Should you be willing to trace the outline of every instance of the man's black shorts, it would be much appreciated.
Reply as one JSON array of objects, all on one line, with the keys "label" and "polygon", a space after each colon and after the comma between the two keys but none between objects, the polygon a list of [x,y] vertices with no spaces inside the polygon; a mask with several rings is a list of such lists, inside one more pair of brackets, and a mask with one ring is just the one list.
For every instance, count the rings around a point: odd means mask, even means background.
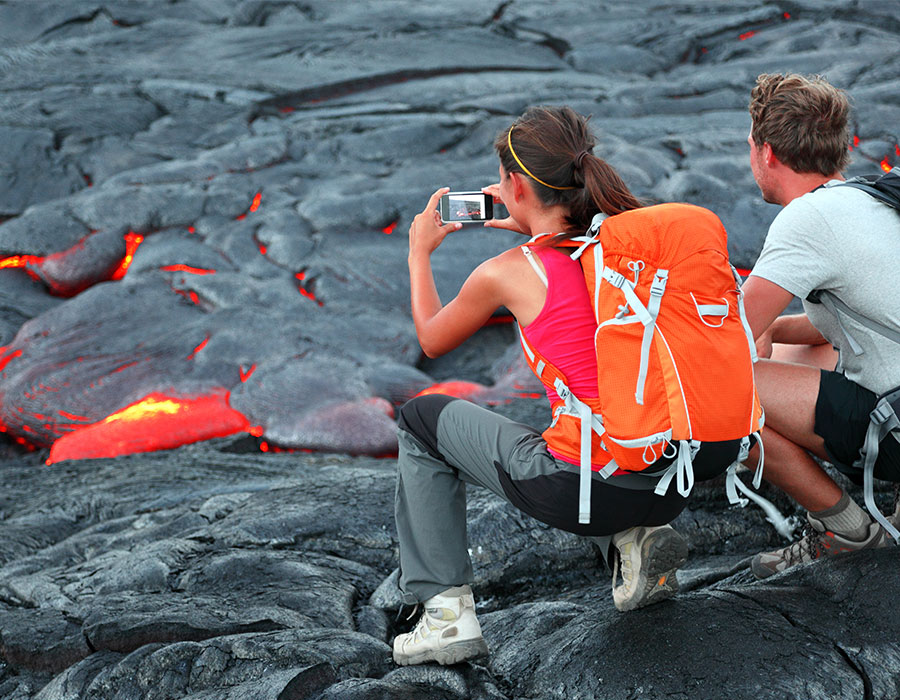
[{"label": "man's black shorts", "polygon": [[[851,466],[859,457],[869,423],[869,415],[875,404],[877,395],[836,372],[822,370],[820,378],[819,392],[815,408],[815,433],[824,439],[826,451],[836,467],[857,483],[862,483],[862,470]],[[874,474],[876,478],[900,482],[900,443],[889,434],[881,443]]]}]

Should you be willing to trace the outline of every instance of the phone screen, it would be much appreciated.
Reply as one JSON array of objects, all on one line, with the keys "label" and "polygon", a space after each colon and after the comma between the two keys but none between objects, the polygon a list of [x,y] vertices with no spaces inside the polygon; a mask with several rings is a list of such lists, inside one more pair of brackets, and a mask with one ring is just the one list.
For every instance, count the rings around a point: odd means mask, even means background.
[{"label": "phone screen", "polygon": [[462,222],[485,221],[493,218],[492,206],[493,202],[491,197],[481,192],[451,192],[442,196],[440,202],[440,209],[441,219],[445,222]]}]

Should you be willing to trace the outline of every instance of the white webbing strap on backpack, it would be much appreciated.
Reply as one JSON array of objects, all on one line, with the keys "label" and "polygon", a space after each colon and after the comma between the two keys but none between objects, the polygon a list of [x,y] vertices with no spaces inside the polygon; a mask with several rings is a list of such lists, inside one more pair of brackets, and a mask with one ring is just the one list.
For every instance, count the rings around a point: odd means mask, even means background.
[{"label": "white webbing strap on backpack", "polygon": [[650,295],[647,310],[652,320],[650,324],[645,324],[641,347],[639,373],[635,395],[636,401],[639,405],[643,405],[644,388],[649,364],[649,353],[657,318],[668,277],[668,270],[658,269],[650,289]]},{"label": "white webbing strap on backpack", "polygon": [[900,388],[878,399],[870,415],[870,421],[861,453],[863,472],[864,500],[871,516],[900,544],[900,532],[881,512],[875,503],[874,496],[874,468],[879,452],[880,441],[894,431],[900,431],[900,420],[892,403],[900,404]]},{"label": "white webbing strap on backpack", "polygon": [[635,292],[633,284],[620,273],[608,267],[604,267],[601,277],[617,288],[621,290],[630,308],[644,326],[640,355],[639,372],[635,392],[635,400],[639,405],[643,405],[644,388],[649,364],[649,352],[655,327],[655,322],[658,314],[668,278],[668,270],[658,269],[651,285],[648,304],[646,308]]},{"label": "white webbing strap on backpack", "polygon": [[597,240],[602,222],[609,216],[599,211],[592,219],[591,225],[585,235],[571,238],[570,240],[583,242],[574,252],[570,254],[571,259],[577,260],[588,246]]},{"label": "white webbing strap on backpack", "polygon": [[[784,516],[772,502],[761,496],[745,485],[735,473],[736,469],[741,465],[737,461],[728,468],[726,483],[731,485],[731,492],[729,496],[729,502],[744,507],[751,501],[761,508],[767,521],[771,523],[777,532],[788,541],[793,539],[794,533],[800,525],[801,521],[796,515]],[[735,487],[747,497],[745,498],[738,496]]]},{"label": "white webbing strap on backpack", "polygon": [[751,437],[755,440],[759,450],[757,465],[752,481],[753,489],[759,489],[762,479],[764,467],[764,446],[759,432],[755,432],[750,435],[741,438],[740,450],[737,459],[728,469],[726,473],[726,493],[728,501],[731,505],[737,505],[746,506],[748,502],[737,494],[738,489],[747,495],[747,488],[737,476],[736,471],[749,456]]},{"label": "white webbing strap on backpack", "polygon": [[590,524],[590,516],[592,469],[592,433],[596,432],[600,437],[605,433],[605,429],[599,416],[595,415],[589,406],[574,395],[561,379],[555,379],[554,387],[561,400],[566,404],[563,412],[578,417],[580,421],[580,451],[579,474],[579,524]]},{"label": "white webbing strap on backpack", "polygon": [[746,315],[741,286],[741,278],[734,266],[729,264],[736,283],[738,311],[741,322],[748,340],[750,350],[751,361],[754,365],[758,360],[755,340]]},{"label": "white webbing strap on backpack", "polygon": [[700,441],[692,440],[680,440],[676,459],[661,475],[653,493],[661,496],[666,494],[674,477],[678,491],[681,496],[686,497],[690,494],[694,484],[694,478],[692,462],[701,445]]}]

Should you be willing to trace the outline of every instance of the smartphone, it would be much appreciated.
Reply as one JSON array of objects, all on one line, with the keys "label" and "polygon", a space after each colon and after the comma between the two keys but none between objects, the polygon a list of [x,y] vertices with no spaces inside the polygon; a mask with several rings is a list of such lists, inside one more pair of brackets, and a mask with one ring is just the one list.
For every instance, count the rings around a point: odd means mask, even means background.
[{"label": "smartphone", "polygon": [[442,196],[440,200],[440,213],[441,219],[444,223],[455,222],[483,222],[493,218],[493,197],[479,191],[469,192],[451,192]]}]

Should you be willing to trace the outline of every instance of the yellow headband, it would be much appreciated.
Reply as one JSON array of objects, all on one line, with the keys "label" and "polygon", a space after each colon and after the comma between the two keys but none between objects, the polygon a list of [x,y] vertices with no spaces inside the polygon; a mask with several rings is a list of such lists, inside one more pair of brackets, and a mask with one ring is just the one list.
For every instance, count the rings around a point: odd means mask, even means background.
[{"label": "yellow headband", "polygon": [[558,186],[552,185],[538,178],[529,171],[516,154],[513,148],[511,140],[511,135],[514,125],[510,127],[508,134],[508,147],[514,159],[527,175],[539,183],[549,188],[557,190],[566,190],[577,189],[573,186]]}]

